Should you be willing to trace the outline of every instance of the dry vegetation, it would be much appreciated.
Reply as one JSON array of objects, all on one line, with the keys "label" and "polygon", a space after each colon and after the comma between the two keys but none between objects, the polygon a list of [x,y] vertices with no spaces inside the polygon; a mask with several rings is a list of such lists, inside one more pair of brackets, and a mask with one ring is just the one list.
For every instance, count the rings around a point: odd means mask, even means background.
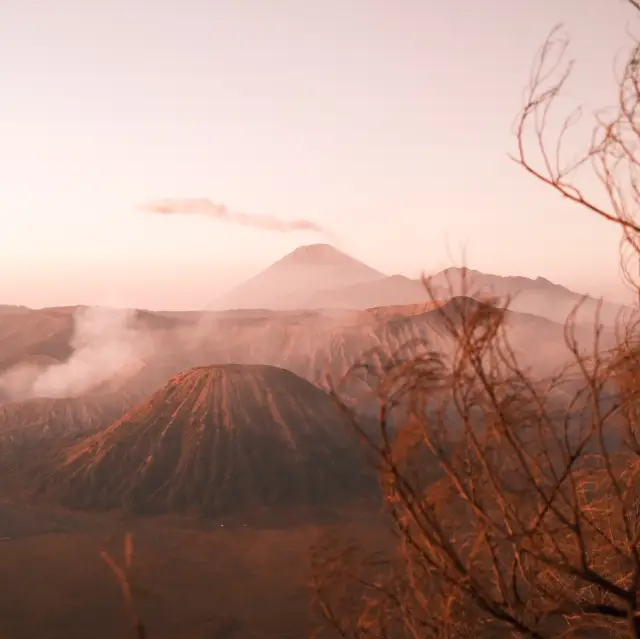
[{"label": "dry vegetation", "polygon": [[[398,540],[395,553],[366,555],[357,544],[332,538],[314,548],[313,585],[319,636],[400,638],[511,637],[640,637],[640,349],[636,319],[627,317],[620,325],[615,346],[604,348],[598,325],[591,345],[577,342],[575,315],[568,317],[565,338],[570,364],[551,379],[538,379],[522,365],[510,345],[505,326],[506,307],[491,303],[459,306],[456,313],[442,316],[455,348],[453,354],[427,349],[422,357],[392,362],[379,389],[381,441],[373,441],[361,432],[379,459],[386,504]],[[556,28],[540,52],[517,126],[518,153],[514,159],[531,174],[581,207],[622,229],[624,257],[627,281],[639,290],[633,273],[640,258],[640,227],[636,217],[640,202],[640,41],[634,45],[621,75],[616,109],[596,113],[596,124],[589,150],[569,165],[563,162],[563,139],[575,120],[575,113],[565,120],[553,145],[548,140],[555,105],[572,68],[564,59],[567,42]],[[579,185],[586,166],[592,169],[604,190],[608,208],[589,198]],[[388,412],[400,402],[408,415],[396,438],[387,433]],[[564,398],[564,410],[558,413],[556,399]],[[633,9],[640,12],[640,4],[630,0]]]}]

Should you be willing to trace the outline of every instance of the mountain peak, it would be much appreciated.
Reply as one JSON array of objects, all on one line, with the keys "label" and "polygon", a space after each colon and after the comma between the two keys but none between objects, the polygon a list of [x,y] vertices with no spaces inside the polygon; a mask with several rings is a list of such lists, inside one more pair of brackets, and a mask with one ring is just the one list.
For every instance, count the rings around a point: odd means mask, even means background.
[{"label": "mountain peak", "polygon": [[220,298],[216,304],[217,308],[233,309],[248,308],[264,308],[280,310],[303,308],[311,287],[317,289],[329,289],[372,281],[385,277],[382,273],[328,244],[320,243],[310,245],[300,246],[280,259],[252,278]]},{"label": "mountain peak", "polygon": [[355,259],[329,244],[325,243],[315,243],[317,244],[304,245],[297,248],[279,260],[276,264],[281,263],[289,263],[293,262],[309,264],[322,264],[327,266],[358,263]]},{"label": "mountain peak", "polygon": [[339,253],[338,249],[327,243],[316,243],[312,244],[299,246],[288,255],[311,256],[321,256],[324,254],[329,254]]}]

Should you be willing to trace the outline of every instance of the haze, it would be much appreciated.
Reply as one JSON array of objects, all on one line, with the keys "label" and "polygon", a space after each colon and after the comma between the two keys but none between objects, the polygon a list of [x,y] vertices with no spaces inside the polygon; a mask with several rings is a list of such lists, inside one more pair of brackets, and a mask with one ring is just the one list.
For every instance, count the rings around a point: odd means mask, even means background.
[{"label": "haze", "polygon": [[135,207],[163,198],[210,198],[236,211],[291,220],[303,217],[337,236],[336,246],[384,273],[416,274],[445,267],[465,249],[468,265],[485,272],[544,277],[580,291],[615,299],[625,295],[617,271],[617,230],[567,204],[512,163],[506,155],[515,145],[509,125],[518,111],[532,59],[551,27],[562,19],[572,35],[572,54],[578,61],[565,106],[602,107],[613,93],[613,59],[628,43],[624,3],[598,0],[508,0],[441,2],[426,0],[327,0],[321,3],[286,0],[159,0],[151,6],[138,0],[102,2],[28,0],[2,3],[0,10],[0,301],[38,306],[62,304],[115,304],[154,308],[201,308],[219,294],[300,245],[323,239],[311,231],[280,233],[197,216],[149,216]]}]

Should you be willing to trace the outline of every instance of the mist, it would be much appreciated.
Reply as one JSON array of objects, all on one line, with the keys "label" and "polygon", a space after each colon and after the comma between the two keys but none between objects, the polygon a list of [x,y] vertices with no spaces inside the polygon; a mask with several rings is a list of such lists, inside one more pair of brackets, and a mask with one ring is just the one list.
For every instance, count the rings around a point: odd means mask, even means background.
[{"label": "mist", "polygon": [[0,376],[0,388],[13,400],[40,398],[59,398],[76,397],[92,390],[116,376],[131,374],[142,367],[145,359],[153,353],[155,345],[150,332],[133,326],[136,311],[128,309],[116,309],[100,307],[78,308],[74,315],[74,332],[71,340],[72,354],[66,361],[45,366],[34,364],[17,365]]},{"label": "mist", "polygon": [[332,239],[334,235],[322,226],[312,221],[302,218],[298,218],[291,220],[286,220],[270,215],[231,211],[226,205],[214,202],[207,198],[179,198],[158,200],[139,205],[140,210],[150,213],[162,215],[187,215],[194,214],[206,216],[234,224],[265,230],[283,233],[299,231],[309,231],[321,234]]}]

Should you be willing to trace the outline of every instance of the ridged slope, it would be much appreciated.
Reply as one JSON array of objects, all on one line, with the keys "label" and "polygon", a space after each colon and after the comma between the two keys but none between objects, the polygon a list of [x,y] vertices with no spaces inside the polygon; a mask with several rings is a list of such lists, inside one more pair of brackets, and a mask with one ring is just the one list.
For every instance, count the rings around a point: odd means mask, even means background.
[{"label": "ridged slope", "polygon": [[42,461],[54,455],[56,447],[83,436],[92,435],[108,427],[141,398],[125,393],[119,393],[114,395],[88,396],[73,398],[32,399],[0,404],[0,470],[7,471],[30,472],[38,467]]},{"label": "ridged slope", "polygon": [[46,484],[58,491],[64,504],[74,508],[107,509],[124,506],[136,512],[195,512],[211,515],[270,505],[317,504],[356,495],[373,487],[364,464],[361,443],[357,441],[331,397],[289,371],[269,366],[232,365],[195,368],[178,375],[146,401],[130,411],[105,431],[67,450]]},{"label": "ridged slope", "polygon": [[78,398],[52,398],[32,399],[15,402],[10,402],[0,405],[0,441],[23,440],[37,440],[51,438],[75,436],[93,432],[103,426],[108,426],[130,408],[135,399],[122,393],[115,396],[86,396]]}]

